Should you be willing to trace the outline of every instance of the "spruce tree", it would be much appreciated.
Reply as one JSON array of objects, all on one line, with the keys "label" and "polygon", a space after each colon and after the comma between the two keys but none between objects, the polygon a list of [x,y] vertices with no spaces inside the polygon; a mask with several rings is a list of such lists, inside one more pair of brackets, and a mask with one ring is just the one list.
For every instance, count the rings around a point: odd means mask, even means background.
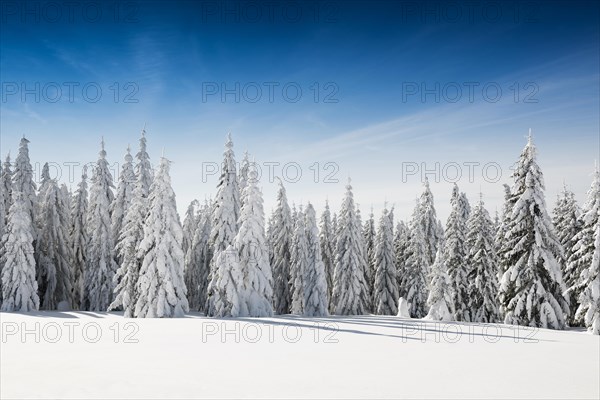
[{"label": "spruce tree", "polygon": [[375,272],[376,271],[374,259],[375,255],[375,244],[376,236],[375,221],[372,207],[368,219],[365,221],[363,229],[363,234],[365,246],[365,253],[367,261],[366,277],[369,290],[369,299],[373,299],[374,288]]},{"label": "spruce tree", "polygon": [[212,250],[209,244],[211,228],[211,216],[212,212],[211,207],[206,201],[204,205],[200,210],[198,216],[199,221],[196,227],[190,246],[186,255],[185,264],[185,280],[188,291],[188,300],[190,309],[205,312],[209,274],[210,270],[210,262],[212,258]]},{"label": "spruce tree", "polygon": [[497,298],[499,285],[497,277],[498,259],[494,239],[495,229],[492,221],[481,197],[468,222],[467,246],[469,250],[466,260],[469,272],[465,278],[468,283],[468,307],[471,317],[470,321],[488,323],[499,322],[500,318]]},{"label": "spruce tree", "polygon": [[246,150],[242,162],[240,166],[239,179],[240,202],[240,207],[244,200],[242,197],[244,192],[244,190],[248,183],[248,176],[249,170],[251,166],[249,158],[249,154]]},{"label": "spruce tree", "polygon": [[437,250],[436,258],[431,268],[431,278],[430,291],[427,300],[427,304],[429,308],[426,319],[441,321],[454,321],[454,316],[452,290],[447,272],[444,252],[441,246]]},{"label": "spruce tree", "polygon": [[290,282],[291,257],[293,229],[291,211],[287,199],[286,191],[280,179],[277,197],[277,205],[272,217],[271,228],[272,253],[270,258],[270,262],[272,266],[274,285],[274,311],[278,314],[287,314],[291,312],[291,308],[292,296]]},{"label": "spruce tree", "polygon": [[320,237],[321,253],[326,273],[329,299],[331,298],[333,286],[333,280],[334,264],[335,260],[334,255],[335,249],[333,225],[332,223],[330,210],[328,201],[326,201],[325,209],[320,220]]},{"label": "spruce tree", "polygon": [[360,228],[361,232],[358,239],[358,246],[360,257],[363,260],[359,263],[362,268],[363,281],[365,282],[364,293],[359,297],[363,300],[365,307],[365,313],[371,312],[373,304],[371,287],[370,283],[373,278],[371,273],[370,262],[368,255],[368,251],[363,230],[363,226],[360,209],[360,205],[356,203],[356,225]]},{"label": "spruce tree", "polygon": [[[576,243],[578,235],[582,228],[582,224],[580,220],[580,211],[576,202],[574,193],[568,190],[565,185],[561,194],[558,198],[554,212],[553,221],[558,238],[564,250],[564,257],[561,261],[561,265],[564,269],[563,274],[567,287],[571,287],[578,282],[579,276],[576,270],[571,271],[568,267],[569,260],[573,260],[573,250]],[[572,289],[569,293],[570,312],[569,315],[569,325],[574,325],[578,323],[573,319],[578,306],[578,294]]]},{"label": "spruce tree", "polygon": [[327,278],[324,264],[322,260],[319,235],[316,218],[316,213],[311,203],[308,203],[305,213],[305,223],[308,254],[308,260],[304,274],[303,282],[304,292],[304,308],[303,315],[311,317],[319,317],[328,315],[328,307],[329,301],[328,297]]},{"label": "spruce tree", "polygon": [[408,288],[402,288],[402,278],[405,274],[406,262],[407,262],[410,233],[409,229],[404,221],[400,221],[396,226],[396,231],[394,237],[394,253],[396,269],[397,284],[399,293],[406,293]]},{"label": "spruce tree", "polygon": [[423,193],[421,195],[419,199],[418,214],[418,221],[421,225],[421,228],[426,247],[426,258],[428,267],[433,264],[435,259],[437,250],[439,245],[443,239],[444,234],[437,219],[433,195],[430,189],[429,183],[427,178],[425,178]]},{"label": "spruce tree", "polygon": [[138,250],[138,256],[142,259],[142,263],[136,287],[137,299],[135,306],[135,317],[142,318],[182,317],[189,310],[183,274],[184,256],[181,245],[183,233],[176,207],[175,195],[171,186],[171,180],[169,174],[169,161],[162,157],[158,172],[152,183],[150,191],[148,213],[144,226],[144,235]]},{"label": "spruce tree", "polygon": [[[119,181],[116,192],[116,195],[110,209],[111,217],[111,221],[112,237],[116,240],[118,239],[121,233],[123,226],[126,213],[129,206],[131,204],[136,178],[132,162],[133,158],[130,153],[130,148],[128,147],[124,158],[124,162],[119,177]],[[120,258],[117,253],[117,261],[120,265]]]},{"label": "spruce tree", "polygon": [[2,311],[14,311],[27,312],[39,309],[39,298],[37,293],[36,268],[33,244],[33,223],[28,206],[30,198],[24,195],[15,188],[12,192],[13,200],[9,211],[8,222],[5,233],[2,239],[2,246],[3,250],[1,260],[3,267],[1,272],[2,292]]},{"label": "spruce tree", "polygon": [[114,291],[114,299],[108,310],[122,308],[124,312],[124,316],[129,318],[134,317],[136,304],[138,299],[137,284],[142,261],[138,252],[139,247],[144,235],[144,227],[146,218],[148,214],[148,199],[142,170],[138,170],[135,186],[132,195],[132,201],[126,212],[123,222],[120,236],[117,240],[116,251],[121,262],[113,279]]},{"label": "spruce tree", "polygon": [[[495,246],[498,252],[499,259],[503,259],[504,257],[503,249],[505,249],[504,243],[506,234],[511,221],[513,202],[513,198],[511,194],[511,190],[509,185],[503,183],[504,195],[504,199],[502,213],[502,218],[495,237]],[[500,281],[504,272],[504,265],[501,261],[498,266],[497,276]]]},{"label": "spruce tree", "polygon": [[467,247],[466,243],[467,229],[467,221],[470,210],[469,204],[465,197],[459,191],[458,186],[454,183],[451,199],[451,203],[452,209],[446,225],[446,239],[444,245],[444,257],[452,290],[451,294],[453,303],[453,308],[455,313],[454,319],[458,321],[472,321],[468,306],[469,300],[468,296],[469,284],[467,276],[470,272],[467,261]]},{"label": "spruce tree", "polygon": [[[599,272],[600,264],[600,223],[596,223],[596,228],[594,246],[594,250],[591,261],[590,266],[582,272],[577,289],[581,289],[579,297],[579,307],[576,313],[576,319],[581,320],[591,333],[598,335],[600,334],[600,276]],[[600,220],[600,212],[596,216],[597,221]]]},{"label": "spruce tree", "polygon": [[87,178],[87,166],[84,166],[81,180],[75,193],[71,208],[71,221],[70,236],[72,248],[71,255],[73,257],[72,261],[73,273],[73,296],[72,294],[74,308],[79,309],[82,307],[84,290],[84,272],[87,259],[87,255],[89,243],[89,238],[87,225],[88,201]]},{"label": "spruce tree", "polygon": [[[238,222],[240,215],[240,196],[236,171],[235,157],[233,149],[233,142],[229,134],[225,146],[224,159],[217,189],[217,194],[214,204],[212,219],[210,244],[215,257],[218,257],[218,253],[227,249],[233,243],[239,227]],[[216,287],[218,277],[216,264],[211,262],[210,282],[208,287],[207,314],[211,316],[215,316],[223,311],[215,308],[215,302],[223,303],[215,297],[222,293],[221,288]],[[221,257],[221,267],[235,261],[232,256]],[[220,284],[224,284],[222,280]]]},{"label": "spruce tree", "polygon": [[376,238],[375,252],[373,257],[375,268],[374,297],[374,313],[381,315],[397,315],[398,311],[397,303],[399,296],[397,281],[397,274],[395,260],[393,222],[393,210],[389,211],[385,206],[379,222],[379,227]]},{"label": "spruce tree", "polygon": [[67,201],[57,183],[53,178],[41,185],[43,190],[39,196],[39,213],[38,218],[39,232],[35,250],[37,269],[37,279],[40,303],[41,308],[48,310],[55,310],[62,303],[61,307],[72,308],[72,256],[69,235],[69,229],[70,221]]},{"label": "spruce tree", "polygon": [[[585,283],[590,281],[590,266],[593,262],[594,253],[597,249],[594,245],[596,232],[600,223],[598,216],[600,209],[600,172],[596,166],[592,183],[587,195],[587,199],[579,222],[581,226],[579,231],[572,240],[573,244],[567,266],[567,276],[570,296],[578,301],[574,304],[571,304],[571,309],[577,309],[582,290],[586,287]],[[573,325],[584,325],[583,314],[577,313],[578,317],[573,316]],[[587,295],[594,295],[591,292]]]},{"label": "spruce tree", "polygon": [[113,294],[113,280],[117,267],[114,257],[114,239],[112,235],[110,212],[110,205],[114,199],[114,195],[112,191],[114,187],[104,148],[104,142],[102,139],[99,156],[92,180],[88,213],[87,225],[90,242],[88,250],[88,256],[84,273],[84,309],[91,311],[106,311],[111,303]]},{"label": "spruce tree", "polygon": [[409,304],[409,310],[412,318],[423,318],[427,313],[428,284],[427,279],[429,267],[427,244],[423,230],[423,225],[421,224],[420,205],[417,204],[409,227],[410,231],[408,246],[406,250],[406,260],[400,282],[400,294]]},{"label": "spruce tree", "polygon": [[562,256],[562,247],[556,236],[552,222],[546,210],[543,175],[536,161],[536,150],[530,134],[527,144],[522,153],[513,174],[514,183],[511,189],[511,215],[501,252],[504,273],[500,282],[499,296],[505,323],[556,329],[563,329],[566,325],[566,317],[569,311],[568,301],[563,294],[566,290],[559,261]]},{"label": "spruce tree", "polygon": [[139,152],[135,155],[138,161],[135,167],[135,171],[136,181],[140,181],[142,186],[142,193],[144,198],[148,198],[151,185],[153,181],[153,172],[152,167],[150,162],[150,158],[147,152],[147,144],[145,126],[142,130],[141,135],[139,142]]},{"label": "spruce tree", "polygon": [[364,275],[366,261],[361,250],[363,244],[362,227],[359,225],[353,198],[352,187],[349,182],[346,187],[346,194],[341,207],[338,219],[338,226],[334,275],[334,285],[332,297],[332,310],[334,314],[343,315],[359,315],[368,312],[368,300],[366,296],[368,290]]},{"label": "spruce tree", "polygon": [[12,191],[16,191],[20,193],[24,202],[23,206],[29,214],[32,222],[32,234],[35,242],[37,238],[37,230],[35,225],[36,221],[35,214],[37,200],[36,191],[36,185],[33,180],[33,170],[30,162],[28,145],[29,141],[24,137],[20,140],[19,152],[15,162],[14,169],[12,176]]},{"label": "spruce tree", "polygon": [[308,251],[308,243],[304,213],[301,205],[297,212],[292,241],[290,273],[290,285],[292,293],[291,308],[291,314],[303,315],[305,307],[305,295],[304,280],[305,272],[308,268],[309,256]]}]

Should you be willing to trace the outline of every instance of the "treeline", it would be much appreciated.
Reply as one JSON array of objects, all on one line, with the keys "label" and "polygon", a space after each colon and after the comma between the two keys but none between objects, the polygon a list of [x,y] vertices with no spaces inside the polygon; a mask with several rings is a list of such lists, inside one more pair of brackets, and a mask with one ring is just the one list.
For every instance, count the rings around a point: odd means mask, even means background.
[{"label": "treeline", "polygon": [[116,188],[109,170],[103,143],[91,180],[89,192],[86,168],[74,194],[50,177],[47,164],[43,167],[39,189],[33,179],[27,140],[23,137],[15,163],[8,157],[1,170],[0,207],[2,302],[3,311],[60,310],[76,309],[94,311],[123,310],[126,317],[173,317],[194,310],[216,317],[261,316],[290,313],[307,316],[377,314],[450,321],[495,322],[559,329],[569,326],[585,326],[598,335],[600,328],[600,173],[596,167],[586,203],[581,209],[565,186],[550,217],[545,204],[543,175],[536,161],[536,149],[530,137],[516,164],[511,186],[505,185],[505,200],[501,216],[490,217],[481,195],[473,206],[455,184],[450,199],[452,210],[444,227],[436,215],[433,196],[427,180],[409,221],[394,222],[394,210],[386,205],[377,222],[372,212],[363,222],[349,182],[338,214],[331,214],[328,203],[319,218],[312,204],[290,207],[283,184],[280,180],[276,207],[266,223],[257,174],[246,154],[238,172],[231,137],[227,139],[215,200],[191,203],[181,224],[169,175],[169,161],[163,157],[154,177],[143,130],[135,160],[128,148]]}]

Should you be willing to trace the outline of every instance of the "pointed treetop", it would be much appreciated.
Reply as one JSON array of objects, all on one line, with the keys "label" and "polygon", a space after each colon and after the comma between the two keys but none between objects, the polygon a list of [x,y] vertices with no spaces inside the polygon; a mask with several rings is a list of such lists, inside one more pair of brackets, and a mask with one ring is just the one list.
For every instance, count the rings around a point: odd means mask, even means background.
[{"label": "pointed treetop", "polygon": [[227,134],[226,147],[230,149],[233,148],[233,143],[231,133],[229,133]]},{"label": "pointed treetop", "polygon": [[141,132],[141,136],[144,137],[145,137],[146,131],[146,122],[145,122]]},{"label": "pointed treetop", "polygon": [[128,145],[124,159],[126,163],[131,163],[133,161],[133,157],[131,156],[130,147],[129,145]]},{"label": "pointed treetop", "polygon": [[6,157],[6,162],[9,163],[10,163],[10,158],[11,160],[10,155],[10,150],[9,150]]},{"label": "pointed treetop", "polygon": [[84,180],[87,179],[87,171],[88,167],[87,164],[84,164],[83,169],[82,177]]},{"label": "pointed treetop", "polygon": [[99,154],[101,158],[105,158],[106,156],[105,145],[104,138],[102,135],[101,144],[101,150]]}]

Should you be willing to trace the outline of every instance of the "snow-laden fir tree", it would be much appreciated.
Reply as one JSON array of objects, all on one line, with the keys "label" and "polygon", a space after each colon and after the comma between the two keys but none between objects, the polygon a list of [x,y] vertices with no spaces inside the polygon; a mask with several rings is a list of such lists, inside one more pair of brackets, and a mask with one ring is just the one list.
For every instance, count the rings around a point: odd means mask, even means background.
[{"label": "snow-laden fir tree", "polygon": [[211,216],[212,212],[211,207],[207,201],[200,209],[198,215],[198,222],[190,246],[186,255],[185,264],[185,280],[188,293],[188,301],[190,309],[204,312],[207,298],[207,290],[209,281],[210,263],[212,256],[212,250],[209,244],[211,228]]},{"label": "snow-laden fir tree", "polygon": [[13,177],[12,167],[10,159],[10,153],[8,153],[2,168],[2,172],[0,175],[1,182],[0,184],[3,189],[4,193],[4,202],[6,215],[8,215],[9,210],[12,203],[12,175]]},{"label": "snow-laden fir tree", "polygon": [[453,306],[452,289],[450,284],[450,280],[446,271],[447,270],[444,252],[440,245],[437,251],[434,263],[431,268],[431,278],[430,289],[427,301],[429,308],[426,319],[441,321],[454,321],[454,313]]},{"label": "snow-laden fir tree", "polygon": [[73,281],[72,285],[73,291],[73,304],[74,308],[79,309],[83,303],[84,283],[84,272],[87,258],[87,254],[89,243],[89,238],[86,219],[88,210],[87,170],[87,166],[84,166],[81,180],[76,191],[71,207],[71,215],[70,238],[72,248],[71,255],[73,257],[71,262],[73,270],[72,277]]},{"label": "snow-laden fir tree", "polygon": [[189,205],[186,211],[183,224],[183,236],[182,247],[184,254],[187,254],[192,242],[194,233],[196,231],[198,222],[197,215],[197,209],[199,205],[198,200],[193,200]]},{"label": "snow-laden fir tree", "polygon": [[466,277],[470,272],[468,268],[467,257],[468,252],[466,243],[467,229],[467,221],[470,209],[466,196],[461,195],[458,186],[454,183],[451,199],[451,212],[446,225],[444,248],[444,257],[452,290],[451,293],[455,315],[454,319],[458,321],[471,321],[471,317],[468,306],[469,302],[468,295],[469,282]]},{"label": "snow-laden fir tree", "polygon": [[1,272],[2,292],[2,311],[18,311],[23,312],[39,310],[39,298],[37,292],[36,269],[33,245],[33,224],[27,204],[29,200],[17,190],[12,191],[13,200],[9,213],[6,231],[2,239],[2,254],[1,263],[3,267]]},{"label": "snow-laden fir tree", "polygon": [[[578,286],[581,290],[578,300],[580,304],[576,314],[576,319],[581,320],[591,333],[598,335],[600,334],[600,276],[599,272],[600,264],[600,223],[596,223],[594,247],[594,252],[593,252],[590,266],[582,272]],[[600,213],[595,217],[600,221]]]},{"label": "snow-laden fir tree", "polygon": [[362,228],[357,217],[353,198],[352,187],[348,181],[344,199],[337,219],[338,223],[334,275],[334,286],[332,295],[331,308],[333,313],[339,315],[360,315],[368,312],[368,301],[367,297],[368,289],[364,274],[366,260],[361,249],[363,243]]},{"label": "snow-laden fir tree", "polygon": [[90,192],[90,199],[88,211],[87,226],[89,239],[88,255],[84,272],[84,309],[91,311],[106,311],[111,303],[113,295],[113,280],[117,267],[114,257],[115,240],[112,235],[110,212],[110,205],[114,199],[114,195],[112,191],[114,187],[104,147],[104,143],[102,139],[98,162],[94,170]]},{"label": "snow-laden fir tree", "polygon": [[[224,158],[221,168],[221,172],[217,189],[217,194],[214,202],[211,229],[211,234],[210,243],[215,257],[234,243],[235,237],[238,231],[238,221],[240,214],[240,196],[236,171],[235,155],[233,149],[233,142],[229,134],[225,145]],[[216,309],[214,304],[218,299],[214,296],[219,296],[220,290],[217,290],[217,266],[211,262],[210,282],[208,287],[207,314],[211,316],[215,316],[223,311]],[[221,258],[221,266],[225,266],[229,263],[233,262],[231,256]],[[219,304],[223,303],[219,299]]]},{"label": "snow-laden fir tree", "polygon": [[374,298],[374,313],[381,315],[397,315],[398,311],[397,304],[399,296],[395,260],[394,241],[393,222],[393,210],[389,211],[385,206],[380,220],[376,238],[375,252],[373,256],[375,267]]},{"label": "snow-laden fir tree", "polygon": [[[596,248],[594,245],[594,236],[600,224],[598,214],[600,211],[600,172],[596,166],[592,183],[588,192],[587,197],[580,220],[581,229],[577,233],[573,239],[573,245],[567,267],[567,276],[570,296],[579,300],[582,291],[585,286],[584,282],[590,281],[588,277],[583,279],[584,271],[589,270]],[[586,322],[579,318],[573,318],[572,324],[582,325]],[[571,309],[578,307],[577,304],[572,305]],[[578,314],[581,318],[585,314]]]},{"label": "snow-laden fir tree", "polygon": [[399,221],[396,226],[396,230],[394,236],[394,253],[396,269],[397,285],[399,293],[406,293],[409,289],[401,287],[403,277],[405,273],[405,269],[408,256],[408,251],[410,235],[409,229],[404,221]]},{"label": "snow-laden fir tree", "polygon": [[264,217],[262,193],[258,187],[257,171],[250,169],[248,183],[244,191],[244,202],[240,215],[240,227],[234,241],[234,245],[227,248],[234,252],[229,255],[227,249],[219,255],[215,264],[217,268],[214,275],[213,298],[214,316],[234,316],[264,317],[273,315],[272,300],[273,295],[271,267],[269,263],[264,224]]},{"label": "snow-laden fir tree", "polygon": [[270,233],[272,250],[270,261],[272,268],[274,287],[273,301],[275,314],[287,314],[291,312],[292,293],[290,283],[291,276],[290,275],[293,228],[291,212],[287,199],[286,191],[280,179],[277,197],[277,204],[274,212],[272,216]]},{"label": "snow-laden fir tree", "polygon": [[176,202],[169,174],[169,162],[166,158],[162,157],[157,175],[155,177],[150,190],[148,214],[144,226],[144,235],[138,250],[138,256],[142,259],[142,263],[136,287],[137,297],[134,315],[139,318],[182,317],[184,313],[189,311],[186,289],[183,276],[184,256],[181,245],[183,233],[177,212]]},{"label": "snow-laden fir tree", "polygon": [[[573,250],[576,243],[578,235],[582,228],[582,224],[580,220],[580,210],[576,202],[574,193],[568,190],[565,185],[562,192],[558,198],[553,214],[553,221],[558,238],[564,250],[564,258],[561,262],[561,266],[564,268],[563,273],[565,283],[569,288],[578,283],[579,275],[575,272],[581,272],[574,270],[572,271],[568,269],[568,261],[573,259]],[[573,318],[578,307],[578,294],[572,289],[569,293],[570,312],[569,315],[569,325],[574,325],[578,323]]]},{"label": "snow-laden fir tree", "polygon": [[438,246],[443,241],[444,233],[437,218],[436,211],[434,205],[434,200],[433,195],[430,189],[429,183],[427,178],[425,178],[423,192],[419,198],[418,215],[418,222],[420,222],[426,247],[426,254],[428,267],[434,263]]},{"label": "snow-laden fir tree", "polygon": [[320,223],[320,236],[321,252],[322,258],[325,268],[327,280],[329,298],[331,298],[333,286],[333,280],[334,264],[335,260],[334,256],[335,250],[334,233],[330,210],[328,201],[326,201],[325,209],[321,216]]},{"label": "snow-laden fir tree", "polygon": [[150,158],[147,152],[147,144],[145,126],[143,130],[142,128],[141,136],[139,140],[139,150],[136,156],[138,161],[135,167],[135,171],[136,181],[140,181],[142,186],[142,192],[144,197],[147,198],[149,195],[150,188],[153,181],[153,170],[150,162]]},{"label": "snow-laden fir tree", "polygon": [[375,243],[376,237],[375,220],[373,212],[373,207],[372,207],[368,218],[365,222],[363,228],[363,234],[365,246],[365,253],[367,261],[366,277],[369,290],[369,299],[373,299],[374,288],[375,272],[374,256],[375,254]]},{"label": "snow-laden fir tree", "polygon": [[469,250],[467,257],[467,261],[469,273],[465,278],[468,283],[468,307],[471,317],[470,322],[492,323],[500,321],[499,308],[497,299],[498,291],[497,267],[498,261],[495,245],[495,229],[492,221],[481,197],[469,219],[468,223],[467,246]]},{"label": "snow-laden fir tree", "polygon": [[[0,187],[0,242],[5,231],[7,213],[5,207],[4,196],[5,198],[5,189],[2,187]],[[0,262],[0,270],[1,272],[2,265]],[[0,258],[2,250],[0,247]]]},{"label": "snow-laden fir tree", "polygon": [[[39,196],[43,196],[43,194],[45,191],[48,185],[50,184],[51,180],[49,169],[49,165],[47,162],[43,165],[41,173],[40,184],[38,188],[39,192]],[[35,203],[38,203],[42,200],[38,198],[38,201]]]},{"label": "snow-laden fir tree", "polygon": [[114,301],[109,305],[109,310],[122,308],[124,312],[124,316],[129,318],[134,317],[135,308],[138,296],[137,289],[137,283],[142,261],[138,255],[138,248],[144,236],[144,226],[146,218],[148,214],[148,202],[147,193],[145,188],[144,175],[139,169],[132,195],[132,201],[127,209],[119,238],[117,238],[116,251],[121,262],[113,278],[114,292]]},{"label": "snow-laden fir tree", "polygon": [[[128,208],[131,203],[136,180],[133,164],[132,165],[133,158],[130,153],[130,148],[128,147],[125,155],[124,160],[119,177],[119,182],[117,188],[115,197],[110,209],[111,217],[111,227],[114,240],[118,239],[121,233],[126,213]],[[121,260],[119,255],[117,253],[117,261],[120,265]]]},{"label": "snow-laden fir tree", "polygon": [[530,133],[527,145],[522,152],[513,174],[514,183],[511,189],[512,205],[511,217],[503,243],[501,262],[505,271],[500,282],[499,297],[505,323],[556,329],[563,329],[566,325],[566,320],[569,310],[569,305],[564,293],[566,289],[563,279],[560,263],[562,256],[562,247],[556,236],[552,222],[546,210],[543,175],[536,161],[536,150]]},{"label": "snow-laden fir tree", "polygon": [[304,311],[304,277],[305,271],[308,267],[308,244],[304,213],[301,205],[296,214],[296,219],[293,232],[291,252],[290,277],[290,285],[292,294],[291,307],[291,314],[303,315]]},{"label": "snow-laden fir tree", "polygon": [[54,178],[42,183],[38,203],[39,207],[38,222],[39,229],[35,252],[36,257],[38,292],[41,308],[48,310],[55,310],[62,301],[61,307],[70,309],[72,305],[72,259],[71,246],[69,238],[70,212],[66,199]]},{"label": "snow-laden fir tree", "polygon": [[305,213],[305,224],[308,254],[308,260],[304,274],[303,280],[304,296],[304,306],[303,315],[311,317],[319,317],[328,315],[328,306],[329,304],[326,271],[321,255],[319,232],[316,219],[316,213],[311,203],[308,203]]},{"label": "snow-laden fir tree", "polygon": [[15,161],[14,170],[12,177],[12,191],[16,191],[20,193],[24,202],[23,206],[29,214],[33,224],[32,233],[35,242],[37,238],[37,234],[35,214],[37,200],[36,191],[36,185],[33,180],[33,170],[30,162],[28,145],[29,141],[24,136],[20,142],[18,155]]},{"label": "snow-laden fir tree", "polygon": [[400,279],[400,296],[404,298],[409,304],[409,310],[412,318],[421,318],[427,315],[428,282],[427,279],[429,267],[427,252],[427,243],[423,231],[423,227],[420,221],[420,206],[418,203],[413,213],[412,219],[409,226],[410,232],[408,246],[406,250],[406,261]]}]

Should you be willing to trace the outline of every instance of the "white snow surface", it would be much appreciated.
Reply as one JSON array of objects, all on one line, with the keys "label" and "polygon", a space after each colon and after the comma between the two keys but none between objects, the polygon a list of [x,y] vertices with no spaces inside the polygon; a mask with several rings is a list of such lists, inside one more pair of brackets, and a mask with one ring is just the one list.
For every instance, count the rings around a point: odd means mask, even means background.
[{"label": "white snow surface", "polygon": [[0,343],[0,398],[128,399],[255,398],[571,398],[600,398],[600,338],[578,330],[557,331],[496,324],[445,323],[388,316],[337,316],[317,318],[282,316],[267,318],[207,318],[195,312],[178,319],[125,319],[120,312],[105,313],[40,311],[28,313],[0,313],[2,336]]}]

